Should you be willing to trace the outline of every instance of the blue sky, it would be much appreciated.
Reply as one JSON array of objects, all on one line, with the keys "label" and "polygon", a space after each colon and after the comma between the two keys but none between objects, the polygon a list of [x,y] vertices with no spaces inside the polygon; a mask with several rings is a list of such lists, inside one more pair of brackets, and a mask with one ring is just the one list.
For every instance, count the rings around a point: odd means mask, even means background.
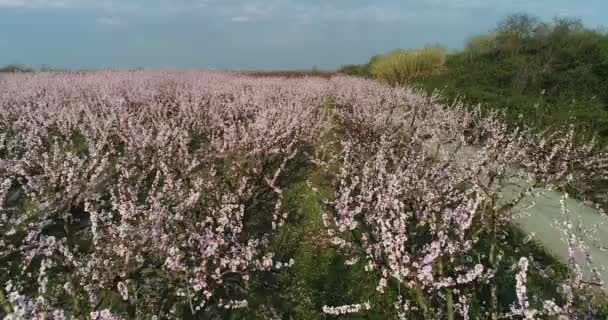
[{"label": "blue sky", "polygon": [[124,68],[285,69],[310,69],[314,64],[327,70],[344,64],[365,62],[369,56],[398,47],[407,48],[419,47],[429,43],[440,43],[452,48],[459,48],[467,37],[473,34],[491,30],[499,19],[512,12],[527,12],[543,18],[550,18],[557,15],[579,17],[590,27],[608,26],[608,0],[575,1],[571,0],[266,0],[16,0],[0,0],[0,64],[17,63],[35,66],[46,65],[69,69]]}]

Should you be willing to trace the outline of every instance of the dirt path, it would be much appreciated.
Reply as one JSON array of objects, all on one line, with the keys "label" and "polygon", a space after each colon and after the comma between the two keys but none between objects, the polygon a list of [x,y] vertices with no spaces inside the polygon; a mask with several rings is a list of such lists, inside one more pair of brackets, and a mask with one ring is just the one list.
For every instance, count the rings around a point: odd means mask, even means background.
[{"label": "dirt path", "polygon": [[[524,213],[513,221],[517,224],[548,252],[567,265],[569,257],[566,236],[563,232],[563,227],[569,221],[574,227],[574,234],[588,246],[588,251],[593,262],[593,266],[600,272],[600,276],[604,283],[603,288],[608,291],[608,219],[604,218],[597,210],[571,198],[566,201],[568,212],[565,216],[562,212],[560,203],[561,193],[545,190],[537,190],[542,194],[537,196],[527,196],[512,210]],[[508,201],[524,190],[527,184],[522,180],[512,180],[510,185],[502,190],[503,201]],[[469,159],[473,158],[476,152],[475,148],[470,146],[459,149],[455,159],[458,164],[465,166]],[[591,279],[592,272],[583,252],[578,249],[575,253],[576,260],[583,271],[586,280]],[[455,147],[445,145],[441,147],[450,153]],[[429,150],[434,150],[437,145],[428,145]]]},{"label": "dirt path", "polygon": [[[549,191],[542,195],[534,198],[534,203],[532,207],[527,209],[528,215],[515,220],[527,234],[533,234],[533,238],[544,247],[550,253],[566,264],[569,258],[566,236],[555,225],[565,223],[568,219],[575,227],[575,233],[587,246],[594,265],[600,272],[601,278],[604,282],[604,289],[608,289],[608,224],[598,211],[573,199],[568,199],[566,203],[569,212],[567,216],[561,212],[560,203],[561,194]],[[576,254],[576,259],[586,277],[590,277],[591,271],[586,261],[584,253],[579,250]],[[527,198],[520,204],[521,208],[532,205],[531,198]],[[584,234],[581,230],[593,230],[592,235]],[[576,229],[578,225],[582,226],[580,231]]]}]

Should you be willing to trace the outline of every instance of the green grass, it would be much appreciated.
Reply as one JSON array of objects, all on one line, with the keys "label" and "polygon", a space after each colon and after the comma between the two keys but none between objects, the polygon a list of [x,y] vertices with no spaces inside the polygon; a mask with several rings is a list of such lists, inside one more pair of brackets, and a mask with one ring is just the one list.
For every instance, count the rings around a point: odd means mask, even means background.
[{"label": "green grass", "polygon": [[326,319],[321,310],[324,305],[335,306],[369,301],[374,302],[377,307],[371,312],[359,315],[353,315],[350,319],[386,319],[392,311],[385,296],[377,297],[375,290],[378,279],[372,274],[365,271],[361,263],[351,266],[345,266],[345,258],[340,255],[331,244],[322,221],[323,206],[320,198],[331,198],[333,193],[327,177],[301,157],[290,169],[290,182],[284,198],[284,206],[290,213],[287,223],[283,226],[271,247],[279,261],[285,261],[292,257],[296,262],[290,269],[263,275],[253,281],[254,295],[251,317],[261,319],[272,317],[272,308],[280,308],[280,313],[289,318],[298,319]]}]

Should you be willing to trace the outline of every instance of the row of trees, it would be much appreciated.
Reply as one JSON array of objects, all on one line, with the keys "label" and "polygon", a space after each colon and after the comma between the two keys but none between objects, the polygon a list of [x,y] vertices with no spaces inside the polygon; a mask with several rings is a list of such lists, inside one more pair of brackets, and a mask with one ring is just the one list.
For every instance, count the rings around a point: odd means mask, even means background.
[{"label": "row of trees", "polygon": [[[9,319],[249,319],[322,319],[345,315],[353,319],[520,319],[548,315],[575,319],[606,317],[606,297],[597,289],[602,279],[592,259],[576,259],[575,252],[589,253],[585,238],[594,231],[574,229],[565,204],[561,208],[565,222],[556,226],[569,241],[563,244],[573,253],[566,269],[511,227],[515,217],[527,208],[514,209],[523,197],[535,197],[539,188],[566,191],[608,179],[608,154],[596,151],[593,144],[575,144],[576,131],[567,129],[556,135],[535,133],[523,127],[513,132],[499,116],[469,110],[463,104],[448,105],[414,90],[351,77],[313,78],[253,77],[233,72],[150,72],[39,73],[32,76],[14,75],[0,78],[0,230],[0,316]],[[508,198],[501,190],[520,183],[524,187]]]},{"label": "row of trees", "polygon": [[34,70],[32,68],[20,65],[14,64],[10,64],[3,67],[0,67],[0,72],[8,73],[27,72],[33,72]]}]

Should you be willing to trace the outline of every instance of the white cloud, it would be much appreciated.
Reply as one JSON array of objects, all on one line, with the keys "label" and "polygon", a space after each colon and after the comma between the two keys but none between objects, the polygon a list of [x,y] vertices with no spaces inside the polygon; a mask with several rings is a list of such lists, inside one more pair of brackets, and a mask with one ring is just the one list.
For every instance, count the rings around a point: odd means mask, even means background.
[{"label": "white cloud", "polygon": [[120,19],[115,17],[101,17],[97,19],[96,23],[102,26],[113,27],[120,27],[125,26],[127,25],[126,21]]},{"label": "white cloud", "polygon": [[16,7],[23,6],[24,1],[20,0],[0,0],[0,7]]},{"label": "white cloud", "polygon": [[[302,24],[310,24],[316,21],[370,21],[382,23],[391,23],[405,20],[427,22],[432,19],[440,20],[447,19],[462,21],[464,17],[468,19],[482,11],[486,15],[503,15],[515,11],[523,11],[535,14],[547,15],[562,14],[559,8],[569,15],[583,16],[592,15],[594,11],[584,12],[589,7],[566,5],[567,0],[329,0],[156,0],[0,0],[0,7],[47,8],[102,10],[102,15],[127,14],[144,15],[148,14],[161,15],[173,15],[198,10],[202,13],[230,22],[253,22],[263,20],[286,20]],[[555,6],[552,1],[560,4]]]},{"label": "white cloud", "polygon": [[247,16],[236,16],[229,19],[233,22],[248,22],[252,20],[252,18]]},{"label": "white cloud", "polygon": [[273,12],[276,7],[276,3],[263,3],[256,1],[243,1],[237,10],[238,14],[229,19],[233,22],[248,22],[271,16]]},{"label": "white cloud", "polygon": [[105,1],[89,0],[0,0],[0,8],[4,7],[37,9],[46,8],[57,8],[62,9],[79,8],[102,9],[107,9],[125,12],[134,11],[141,7],[141,4],[136,1],[125,1],[109,0]]},{"label": "white cloud", "polygon": [[28,7],[32,8],[45,7],[64,7],[76,1],[64,0],[0,0],[0,7]]}]

